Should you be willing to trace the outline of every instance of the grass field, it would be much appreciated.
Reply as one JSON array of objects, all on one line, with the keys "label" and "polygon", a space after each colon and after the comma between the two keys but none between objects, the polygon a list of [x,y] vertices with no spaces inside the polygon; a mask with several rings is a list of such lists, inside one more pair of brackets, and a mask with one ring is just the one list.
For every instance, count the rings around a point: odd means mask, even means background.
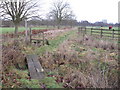
[{"label": "grass field", "polygon": [[[118,37],[119,35],[119,31],[120,29],[117,27],[113,27],[110,31],[108,27],[102,27],[103,31],[102,29],[102,36],[112,37],[115,36],[113,37]],[[100,37],[101,33],[101,29],[100,31],[101,27],[86,27],[86,34],[90,34],[91,36],[91,28],[93,28],[92,33],[92,34],[97,35],[99,35]],[[114,28],[114,32],[113,31]],[[114,35],[112,34],[114,33]],[[105,31],[105,29],[106,29],[106,30]]]},{"label": "grass field", "polygon": [[[3,34],[8,32],[9,33],[14,32],[15,28],[14,30],[14,27],[5,27],[1,28],[0,26],[0,34],[3,33]],[[45,26],[42,26],[38,27],[34,27],[31,29],[53,29],[55,27],[49,26],[50,27]],[[21,32],[25,30],[25,27],[19,27],[19,30],[17,31]],[[113,27],[113,29],[118,30],[118,27]],[[103,29],[108,29],[108,27],[103,27]],[[93,27],[94,28],[101,28],[99,27]],[[88,28],[92,28],[92,27],[88,27]],[[119,30],[120,30],[120,29],[119,28]]]},{"label": "grass field", "polygon": [[[3,34],[8,32],[9,33],[15,32],[13,31],[15,30],[14,27],[3,27],[1,28],[0,26],[0,33],[4,33]],[[49,26],[51,27],[41,26],[39,27],[34,27],[31,29],[52,29],[54,27]],[[21,32],[25,30],[25,27],[19,27],[18,32]],[[28,27],[28,29],[29,29],[29,28]]]},{"label": "grass field", "polygon": [[[90,28],[102,28],[99,26],[95,26],[97,27],[87,27]],[[113,27],[112,29],[118,30],[118,27]],[[101,27],[104,29],[109,29],[109,27]],[[119,30],[120,30],[120,29],[119,28]]]}]

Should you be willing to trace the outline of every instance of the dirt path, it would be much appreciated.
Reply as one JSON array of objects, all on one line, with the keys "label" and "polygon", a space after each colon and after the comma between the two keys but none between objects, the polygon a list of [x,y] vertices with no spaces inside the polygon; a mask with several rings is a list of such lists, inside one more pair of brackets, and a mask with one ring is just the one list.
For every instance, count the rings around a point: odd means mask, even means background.
[{"label": "dirt path", "polygon": [[73,29],[73,28],[69,29],[59,29],[47,31],[45,33],[45,37],[48,39],[52,39],[58,36],[63,33],[67,32]]}]

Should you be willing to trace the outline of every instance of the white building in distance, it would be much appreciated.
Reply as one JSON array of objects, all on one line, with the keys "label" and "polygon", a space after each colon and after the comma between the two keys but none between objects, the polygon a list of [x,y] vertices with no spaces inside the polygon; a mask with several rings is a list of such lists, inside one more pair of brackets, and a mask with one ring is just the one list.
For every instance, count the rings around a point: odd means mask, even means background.
[{"label": "white building in distance", "polygon": [[107,20],[105,19],[102,20],[103,23],[107,23]]}]

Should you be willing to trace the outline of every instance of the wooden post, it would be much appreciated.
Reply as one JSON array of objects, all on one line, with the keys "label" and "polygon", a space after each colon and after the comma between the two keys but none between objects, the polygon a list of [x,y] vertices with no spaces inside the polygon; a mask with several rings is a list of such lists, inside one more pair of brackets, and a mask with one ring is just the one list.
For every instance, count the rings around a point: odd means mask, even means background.
[{"label": "wooden post", "polygon": [[6,34],[6,41],[8,41],[9,35],[8,31]]},{"label": "wooden post", "polygon": [[86,30],[86,26],[85,29],[85,35],[87,33]]},{"label": "wooden post", "polygon": [[27,19],[25,19],[25,32],[26,42],[28,38],[28,31],[27,28],[28,30],[27,25]]},{"label": "wooden post", "polygon": [[41,32],[39,32],[38,35],[39,38],[41,36]]},{"label": "wooden post", "polygon": [[104,29],[101,29],[101,35],[100,35],[102,39],[103,34],[102,36],[103,31],[102,30]]},{"label": "wooden post", "polygon": [[29,44],[29,40],[27,39],[29,39],[28,34],[28,30],[27,19],[25,19],[25,29],[26,27],[25,32],[25,42],[27,46]]},{"label": "wooden post", "polygon": [[92,29],[94,28],[91,28],[91,36],[92,34]]},{"label": "wooden post", "polygon": [[78,36],[80,33],[80,29],[82,28],[78,27]]},{"label": "wooden post", "polygon": [[43,33],[43,46],[45,41],[44,33],[45,32],[41,32]]},{"label": "wooden post", "polygon": [[113,39],[114,37],[114,30],[113,28],[112,37]]},{"label": "wooden post", "polygon": [[82,31],[82,26],[81,28],[81,33]]},{"label": "wooden post", "polygon": [[30,43],[32,43],[32,31],[30,27]]},{"label": "wooden post", "polygon": [[84,27],[82,29],[83,37],[84,39],[85,33]]},{"label": "wooden post", "polygon": [[81,34],[83,34],[83,28],[81,26]]}]

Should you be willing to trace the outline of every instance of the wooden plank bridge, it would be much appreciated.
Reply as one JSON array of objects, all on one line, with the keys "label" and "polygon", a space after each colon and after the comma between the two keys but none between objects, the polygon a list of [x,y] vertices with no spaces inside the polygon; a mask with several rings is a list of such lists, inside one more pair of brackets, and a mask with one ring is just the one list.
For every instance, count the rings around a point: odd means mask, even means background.
[{"label": "wooden plank bridge", "polygon": [[38,62],[38,58],[37,55],[27,55],[26,58],[27,62],[30,75],[31,79],[40,79],[44,78],[44,71],[39,61]]}]

